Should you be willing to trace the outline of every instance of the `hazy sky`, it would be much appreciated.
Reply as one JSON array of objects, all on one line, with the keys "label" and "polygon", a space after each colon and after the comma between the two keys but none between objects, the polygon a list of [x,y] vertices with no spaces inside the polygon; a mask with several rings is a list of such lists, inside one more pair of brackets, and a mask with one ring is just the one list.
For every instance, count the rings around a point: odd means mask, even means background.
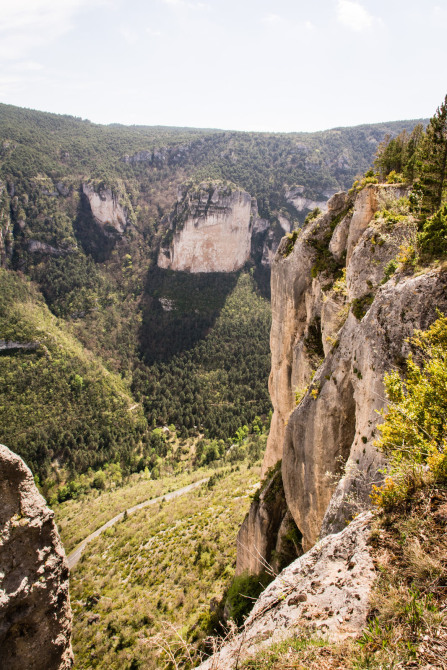
[{"label": "hazy sky", "polygon": [[98,123],[155,124],[250,130],[292,131],[322,129],[336,126],[431,116],[447,92],[447,0],[411,0],[211,0],[0,0],[0,101],[41,110],[76,115]]}]

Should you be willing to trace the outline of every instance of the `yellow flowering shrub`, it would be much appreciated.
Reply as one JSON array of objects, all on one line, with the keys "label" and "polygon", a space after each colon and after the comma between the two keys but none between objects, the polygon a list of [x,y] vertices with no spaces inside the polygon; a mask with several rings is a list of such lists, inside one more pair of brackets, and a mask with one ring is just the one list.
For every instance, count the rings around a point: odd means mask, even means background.
[{"label": "yellow flowering shrub", "polygon": [[388,456],[388,465],[385,480],[381,487],[374,487],[371,497],[377,505],[385,508],[409,497],[416,488],[428,483],[441,481],[447,479],[447,318],[440,314],[438,318],[426,332],[416,331],[411,340],[416,355],[410,354],[407,360],[406,376],[403,380],[397,371],[386,374],[384,380],[387,398],[389,402],[388,407],[382,411],[384,422],[379,428],[381,435],[375,445]]}]

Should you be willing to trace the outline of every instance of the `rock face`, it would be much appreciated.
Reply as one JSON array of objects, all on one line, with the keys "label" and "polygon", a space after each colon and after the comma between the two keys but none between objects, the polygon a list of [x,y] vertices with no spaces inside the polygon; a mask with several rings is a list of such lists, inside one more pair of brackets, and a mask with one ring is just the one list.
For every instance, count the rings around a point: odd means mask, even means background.
[{"label": "rock face", "polygon": [[46,243],[36,240],[29,240],[27,246],[29,253],[39,253],[57,257],[60,256],[65,256],[76,251],[76,247],[69,247],[65,249],[60,248],[56,248]]},{"label": "rock face", "polygon": [[15,351],[20,350],[35,351],[41,346],[39,342],[27,342],[25,343],[12,341],[0,340],[0,352],[7,351]]},{"label": "rock face", "polygon": [[246,572],[257,574],[264,572],[268,564],[276,573],[302,553],[302,539],[286,504],[280,468],[278,466],[275,471],[268,477],[259,494],[259,498],[253,504],[239,531],[237,538],[238,551],[237,555],[236,576]]},{"label": "rock face", "polygon": [[200,138],[191,142],[180,145],[162,147],[157,150],[151,151],[144,150],[136,152],[132,155],[124,155],[121,160],[126,163],[133,165],[140,163],[145,163],[158,168],[168,166],[183,165],[190,159],[197,156],[201,153],[206,142],[206,138]]},{"label": "rock face", "polygon": [[363,513],[339,534],[326,536],[308,552],[286,567],[260,596],[239,634],[216,654],[198,667],[202,670],[231,670],[255,653],[272,644],[308,628],[334,642],[358,634],[365,625],[369,606],[369,594],[376,575],[372,557],[368,545],[370,513]]},{"label": "rock face", "polygon": [[196,273],[219,272],[233,272],[241,268],[249,258],[251,244],[252,222],[252,197],[246,192],[224,184],[219,183],[203,183],[196,187],[188,186],[180,190],[177,204],[171,218],[169,235],[161,249],[158,258],[158,266],[162,268]]},{"label": "rock face", "polygon": [[[272,326],[270,340],[272,363],[269,381],[269,389],[274,410],[262,472],[262,475],[282,457],[282,449],[286,422],[295,404],[295,390],[303,389],[307,384],[312,372],[314,353],[307,344],[313,328],[318,328],[317,316],[324,325],[326,338],[329,334],[328,326],[334,319],[321,318],[323,303],[320,286],[315,286],[311,273],[315,260],[315,250],[309,243],[315,230],[319,230],[321,218],[302,230],[291,252],[287,252],[288,239],[284,239],[280,246],[272,267],[271,291],[272,295]],[[343,194],[336,194],[328,203],[329,212],[322,218],[328,227],[332,218],[343,213],[348,206],[348,198]],[[324,302],[324,316],[339,309],[337,296],[327,306]],[[317,333],[316,337],[321,341],[322,335]],[[330,327],[331,333],[337,324]]]},{"label": "rock face", "polygon": [[304,186],[294,186],[290,188],[286,188],[285,193],[286,200],[295,207],[298,212],[303,212],[310,211],[318,207],[323,212],[327,210],[328,204],[328,200],[335,192],[335,190],[327,190],[322,195],[324,198],[317,200],[309,198],[304,195]]},{"label": "rock face", "polygon": [[0,181],[0,267],[5,267],[8,265],[12,255],[13,247],[13,225],[10,213],[10,206],[11,206],[8,192],[4,183]]},{"label": "rock face", "polygon": [[69,573],[64,551],[57,532],[52,512],[38,492],[30,471],[21,459],[4,446],[0,445],[0,636],[0,656],[2,670],[65,670],[72,667],[73,659],[71,648],[71,613],[69,597]]},{"label": "rock face", "polygon": [[[328,203],[328,212],[307,224],[295,242],[285,237],[272,264],[272,319],[271,342],[272,364],[269,385],[274,411],[263,467],[263,475],[282,458],[282,477],[287,507],[302,537],[303,551],[309,550],[320,536],[341,530],[353,515],[368,507],[371,484],[380,482],[381,455],[374,446],[377,425],[382,421],[378,411],[386,405],[383,383],[384,373],[400,365],[409,352],[408,339],[416,328],[425,329],[436,319],[436,309],[447,310],[447,275],[439,269],[416,277],[402,272],[388,279],[385,273],[386,266],[414,236],[414,224],[410,218],[376,215],[406,193],[400,185],[369,185],[355,195],[335,194]],[[277,538],[262,539],[258,534],[263,520],[257,516],[260,512],[252,508],[244,541],[248,546],[255,542],[261,549],[275,543]],[[238,563],[240,571],[253,570],[253,564],[241,554]]]},{"label": "rock face", "polygon": [[118,195],[109,188],[101,188],[97,192],[92,184],[82,184],[82,193],[88,200],[93,218],[102,227],[112,228],[117,234],[123,234],[128,223],[126,209],[120,204]]}]

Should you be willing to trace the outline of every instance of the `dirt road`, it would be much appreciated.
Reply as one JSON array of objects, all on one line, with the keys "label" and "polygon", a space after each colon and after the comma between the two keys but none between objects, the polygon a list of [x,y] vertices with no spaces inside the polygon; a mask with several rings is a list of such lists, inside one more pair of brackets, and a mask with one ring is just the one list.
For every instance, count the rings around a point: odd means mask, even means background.
[{"label": "dirt road", "polygon": [[[124,511],[108,521],[84,539],[67,558],[70,571],[74,568],[78,562],[87,544],[97,537],[108,528],[109,528],[124,517]],[[207,482],[209,478],[204,478],[185,487],[145,501],[134,506],[126,510],[128,515],[143,508],[160,503],[164,500],[169,501],[183,495]]]}]

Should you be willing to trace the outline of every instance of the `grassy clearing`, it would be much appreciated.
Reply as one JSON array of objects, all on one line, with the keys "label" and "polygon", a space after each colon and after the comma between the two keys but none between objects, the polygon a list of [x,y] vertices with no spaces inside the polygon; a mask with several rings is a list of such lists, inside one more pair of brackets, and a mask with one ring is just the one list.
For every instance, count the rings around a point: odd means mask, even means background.
[{"label": "grassy clearing", "polygon": [[[259,463],[253,467],[244,463],[216,472],[210,487],[206,485],[176,500],[137,512],[107,531],[89,545],[71,577],[71,597],[74,616],[74,646],[77,668],[81,670],[89,668],[159,668],[165,665],[152,639],[160,632],[168,639],[175,637],[168,625],[174,625],[192,640],[200,641],[205,635],[210,620],[210,603],[221,599],[234,574],[236,549],[235,534],[250,504],[250,496],[259,478]],[[74,537],[69,524],[79,525],[79,518],[68,516],[74,512],[77,501],[70,501],[70,511],[64,518],[64,537]],[[119,493],[127,496],[139,486],[136,482],[131,484],[128,491]],[[154,485],[168,487],[167,480],[161,480]],[[111,492],[109,502],[114,498]]]},{"label": "grassy clearing", "polygon": [[379,572],[379,576],[372,595],[370,621],[360,640],[362,650],[361,661],[357,668],[379,668],[397,667],[397,663],[406,664],[400,667],[419,667],[429,663],[426,667],[445,668],[447,655],[447,537],[445,532],[447,519],[447,488],[433,486],[420,489],[408,500],[378,516],[372,531],[371,540]]}]

